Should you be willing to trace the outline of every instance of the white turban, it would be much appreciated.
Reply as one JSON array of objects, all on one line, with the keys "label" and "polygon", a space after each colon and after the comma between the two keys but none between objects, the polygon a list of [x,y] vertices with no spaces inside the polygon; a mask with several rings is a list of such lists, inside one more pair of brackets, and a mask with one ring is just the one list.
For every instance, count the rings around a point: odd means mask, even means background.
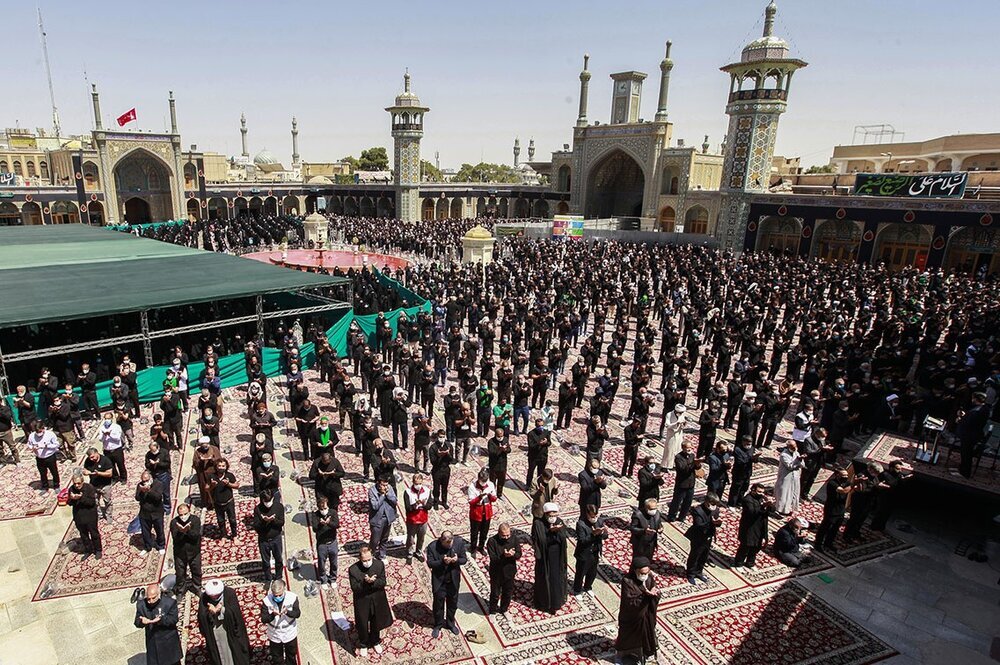
[{"label": "white turban", "polygon": [[213,597],[217,597],[222,595],[224,590],[224,585],[222,581],[218,579],[213,579],[205,582],[204,585],[204,590],[206,594]]},{"label": "white turban", "polygon": [[210,443],[210,438],[207,436],[201,436],[198,440],[199,445],[200,444],[205,444]]},{"label": "white turban", "polygon": [[559,505],[554,502],[548,502],[543,505],[542,509],[543,513],[555,512],[559,512]]},{"label": "white turban", "polygon": [[686,406],[683,404],[676,404],[674,408],[674,412],[678,414],[682,414],[686,412]]}]

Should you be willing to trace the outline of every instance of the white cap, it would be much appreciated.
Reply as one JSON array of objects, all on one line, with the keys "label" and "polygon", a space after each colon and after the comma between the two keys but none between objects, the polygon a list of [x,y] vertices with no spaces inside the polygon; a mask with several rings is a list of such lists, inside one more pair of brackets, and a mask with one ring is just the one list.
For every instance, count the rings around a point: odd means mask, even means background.
[{"label": "white cap", "polygon": [[543,513],[555,512],[559,512],[559,505],[554,502],[548,502],[543,505],[542,509]]},{"label": "white cap", "polygon": [[676,404],[674,408],[674,412],[678,414],[681,414],[686,412],[686,406],[683,404],[678,403],[680,404]]},{"label": "white cap", "polygon": [[898,400],[899,398],[898,394],[894,393],[892,393],[886,397],[886,402],[889,402]]},{"label": "white cap", "polygon": [[211,439],[207,436],[202,436],[198,439],[198,443],[201,444],[206,443],[210,443]]}]

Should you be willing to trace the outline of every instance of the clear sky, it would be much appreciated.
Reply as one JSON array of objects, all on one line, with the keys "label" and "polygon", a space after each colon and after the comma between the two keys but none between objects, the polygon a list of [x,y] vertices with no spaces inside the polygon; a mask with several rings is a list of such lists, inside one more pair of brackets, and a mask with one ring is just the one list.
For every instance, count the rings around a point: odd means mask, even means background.
[{"label": "clear sky", "polygon": [[[610,111],[610,73],[633,69],[649,74],[643,90],[642,117],[651,119],[655,112],[660,62],[667,38],[673,42],[669,113],[675,137],[699,146],[707,133],[714,152],[726,128],[725,103],[729,80],[717,67],[738,59],[743,44],[760,35],[765,0],[674,0],[505,2],[289,0],[281,2],[215,0],[109,1],[37,0],[43,10],[56,95],[64,132],[80,133],[93,128],[86,77],[99,85],[105,126],[135,105],[141,129],[163,130],[167,121],[167,90],[174,90],[183,141],[207,151],[239,154],[239,114],[247,113],[251,154],[266,147],[285,163],[290,163],[290,118],[298,116],[302,159],[310,161],[334,160],[373,145],[391,146],[387,107],[402,88],[402,73],[409,66],[415,91],[432,110],[425,119],[424,158],[432,161],[437,150],[444,168],[481,160],[511,162],[514,136],[520,136],[524,161],[529,137],[534,137],[540,160],[570,141],[577,110],[582,53],[591,53],[590,119],[607,122]],[[946,134],[1000,131],[1000,88],[997,84],[996,27],[1000,22],[998,0],[931,1],[927,0],[780,0],[776,34],[790,41],[793,55],[810,63],[793,81],[789,109],[780,122],[777,153],[802,157],[804,164],[826,163],[834,145],[851,143],[854,125],[889,123],[915,141]],[[51,117],[34,2],[4,4],[4,79],[0,117],[4,127],[49,127]]]}]

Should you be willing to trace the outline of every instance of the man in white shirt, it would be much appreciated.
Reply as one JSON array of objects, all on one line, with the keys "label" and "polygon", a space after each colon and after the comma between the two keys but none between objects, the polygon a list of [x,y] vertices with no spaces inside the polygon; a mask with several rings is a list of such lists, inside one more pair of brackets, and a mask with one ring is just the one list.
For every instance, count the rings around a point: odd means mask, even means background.
[{"label": "man in white shirt", "polygon": [[53,431],[46,428],[42,420],[37,420],[34,424],[34,432],[27,437],[27,447],[35,454],[37,467],[39,472],[41,488],[45,491],[50,490],[49,475],[52,479],[52,488],[58,490],[60,486],[60,481],[57,460],[57,456],[60,446],[59,440]]},{"label": "man in white shirt", "polygon": [[112,481],[127,483],[127,471],[125,463],[123,440],[124,434],[122,428],[114,419],[111,413],[107,411],[104,415],[97,432],[97,438],[102,442],[103,453],[112,462],[113,468]]}]

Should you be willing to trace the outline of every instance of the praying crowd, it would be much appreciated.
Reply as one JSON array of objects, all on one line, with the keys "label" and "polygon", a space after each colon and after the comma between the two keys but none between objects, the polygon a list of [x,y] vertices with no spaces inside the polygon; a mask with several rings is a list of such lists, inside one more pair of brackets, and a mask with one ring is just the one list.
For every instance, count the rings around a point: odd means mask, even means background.
[{"label": "praying crowd", "polygon": [[[356,307],[378,315],[373,336],[352,328],[346,354],[338,355],[317,324],[277,329],[273,342],[281,351],[283,408],[309,470],[295,479],[307,487],[316,585],[349,585],[360,657],[383,652],[382,633],[395,621],[387,597],[387,567],[424,565],[430,570],[434,637],[460,632],[456,620],[462,569],[473,559],[488,561],[490,592],[485,613],[502,615],[510,610],[519,558],[533,559],[533,607],[555,615],[572,595],[592,595],[609,529],[601,507],[618,501],[609,488],[617,478],[639,486],[628,525],[632,565],[622,571],[616,649],[628,663],[656,659],[658,609],[663,581],[655,570],[665,525],[680,523],[690,547],[682,575],[688,585],[703,585],[722,511],[739,513],[739,548],[731,566],[753,568],[763,548],[793,569],[868,530],[885,531],[910,472],[906,464],[851,463],[861,441],[880,429],[926,439],[937,434],[924,424],[939,421],[962,476],[971,477],[1000,404],[1000,283],[935,270],[890,272],[879,266],[823,263],[769,252],[733,254],[707,248],[604,241],[498,239],[495,262],[485,266],[441,259],[460,252],[462,234],[481,220],[444,220],[410,224],[332,217],[331,232],[374,249],[426,257],[390,275],[433,304],[433,310],[392,324],[383,313],[409,304],[367,271],[351,271]],[[169,537],[176,578],[170,590],[151,584],[138,599],[135,625],[146,630],[147,662],[171,664],[182,660],[176,599],[189,592],[199,595],[198,626],[214,663],[249,663],[250,645],[238,597],[222,581],[202,575],[206,520],[217,522],[214,538],[235,538],[239,529],[234,500],[242,488],[234,471],[244,451],[223,454],[219,421],[238,419],[246,435],[255,506],[252,517],[267,593],[254,618],[266,629],[272,663],[295,663],[299,598],[286,584],[283,542],[290,478],[282,478],[278,417],[267,400],[270,383],[261,370],[261,343],[240,338],[228,351],[245,353],[248,382],[243,403],[225,403],[212,366],[222,351],[210,344],[172,350],[162,398],[149,425],[140,427],[134,355],[101,363],[113,382],[111,407],[96,404],[97,372],[87,363],[62,383],[47,370],[30,390],[20,385],[10,407],[0,399],[0,450],[8,464],[22,464],[20,442],[35,460],[43,489],[64,489],[87,557],[103,554],[98,522],[118,510],[136,510],[144,551],[164,553]],[[280,241],[297,222],[258,219],[164,228],[158,239],[190,245],[200,231],[208,249],[237,252]],[[347,571],[338,570],[342,500],[348,485],[365,485],[370,536]],[[427,542],[428,525],[437,510],[448,510],[453,469],[473,468],[475,479],[461,491],[468,502],[468,536],[446,529]],[[170,495],[172,459],[182,453],[186,412],[197,426],[191,469],[198,491],[190,504]],[[498,500],[519,487],[529,494],[531,526],[524,531],[494,519]],[[584,469],[570,482],[549,467],[550,452],[560,447],[579,455]],[[795,515],[801,501],[822,496],[823,516],[817,525]],[[135,505],[116,506],[108,487],[133,482]],[[754,468],[771,458],[777,469],[774,486],[755,481]],[[314,366],[303,367],[298,349],[307,340],[318,344]],[[401,558],[389,556],[393,526],[406,532]],[[128,479],[125,458],[145,455],[142,477]],[[77,463],[66,487],[56,465],[59,456]],[[360,456],[362,473],[354,478],[344,470],[346,455]],[[192,360],[206,360],[206,370],[197,378],[186,373]],[[85,441],[82,425],[96,420],[96,441]],[[622,465],[608,463],[613,448],[621,448]],[[790,438],[776,432],[783,421],[792,422]]]}]

